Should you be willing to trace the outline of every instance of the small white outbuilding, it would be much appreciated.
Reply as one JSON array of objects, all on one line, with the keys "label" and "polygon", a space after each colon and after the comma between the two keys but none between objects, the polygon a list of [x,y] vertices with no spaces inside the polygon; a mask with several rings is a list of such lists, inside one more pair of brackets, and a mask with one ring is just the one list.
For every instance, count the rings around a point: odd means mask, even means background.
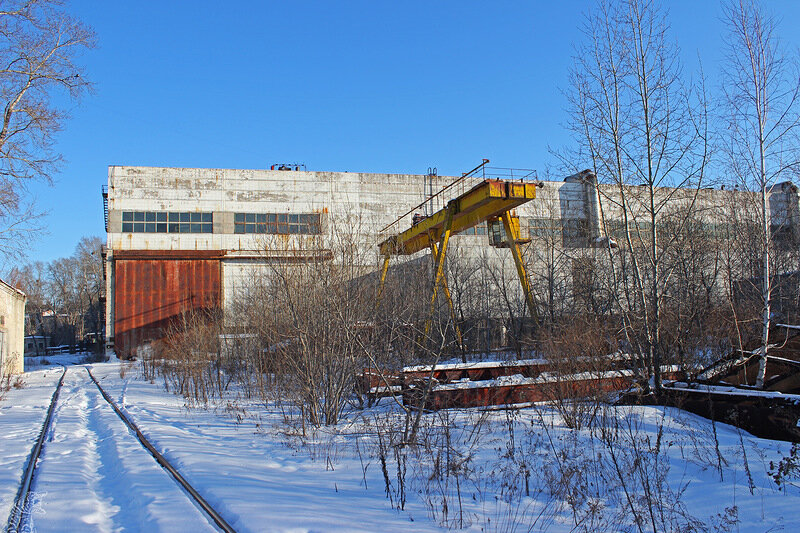
[{"label": "small white outbuilding", "polygon": [[17,374],[24,372],[24,334],[26,294],[1,280],[0,281],[0,375]]}]

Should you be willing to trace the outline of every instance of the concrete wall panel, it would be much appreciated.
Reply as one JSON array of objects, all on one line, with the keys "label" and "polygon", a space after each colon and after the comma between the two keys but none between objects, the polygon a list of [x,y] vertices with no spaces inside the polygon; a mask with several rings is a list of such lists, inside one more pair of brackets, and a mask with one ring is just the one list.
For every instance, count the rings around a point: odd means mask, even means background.
[{"label": "concrete wall panel", "polygon": [[24,372],[24,338],[25,308],[26,298],[25,294],[4,282],[0,281],[0,376],[10,374],[18,374]]}]

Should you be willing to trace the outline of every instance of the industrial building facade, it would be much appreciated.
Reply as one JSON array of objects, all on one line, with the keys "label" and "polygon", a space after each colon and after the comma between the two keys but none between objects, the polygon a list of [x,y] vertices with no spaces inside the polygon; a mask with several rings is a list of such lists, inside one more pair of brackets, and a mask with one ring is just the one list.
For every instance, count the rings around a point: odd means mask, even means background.
[{"label": "industrial building facade", "polygon": [[26,296],[23,292],[0,280],[0,376],[23,373],[24,369],[24,333]]},{"label": "industrial building facade", "polygon": [[[106,194],[106,339],[122,357],[134,355],[138,346],[158,337],[169,322],[185,311],[197,309],[225,309],[247,284],[274,261],[323,260],[327,241],[344,228],[359,227],[359,244],[368,252],[363,255],[365,271],[380,269],[381,260],[377,244],[390,234],[410,226],[413,215],[435,211],[450,199],[441,195],[421,205],[434,192],[457,179],[447,176],[282,170],[202,169],[110,166]],[[592,173],[582,173],[560,181],[537,181],[537,198],[517,208],[522,236],[532,240],[527,249],[534,252],[542,241],[556,241],[576,264],[597,255],[613,239],[620,239],[620,195],[626,193],[615,186],[597,184]],[[700,205],[710,228],[717,228],[726,218],[725,209],[732,209],[729,199],[739,192],[714,190],[668,191],[673,205]],[[796,238],[799,227],[797,188],[790,184],[778,188],[770,200],[773,221]],[[473,255],[488,250],[487,227],[482,224],[455,236],[455,244]],[[448,191],[453,196],[481,182],[486,176],[464,179],[460,191]],[[536,253],[528,253],[528,260],[536,262]]]}]

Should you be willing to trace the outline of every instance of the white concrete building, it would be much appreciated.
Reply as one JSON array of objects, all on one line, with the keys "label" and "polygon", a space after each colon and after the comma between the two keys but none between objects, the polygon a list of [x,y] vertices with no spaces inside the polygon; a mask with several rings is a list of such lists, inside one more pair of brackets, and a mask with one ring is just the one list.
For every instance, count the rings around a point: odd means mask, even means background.
[{"label": "white concrete building", "polygon": [[[186,309],[224,307],[238,291],[272,261],[311,259],[313,254],[324,253],[326,241],[342,230],[357,234],[363,248],[365,271],[379,268],[378,242],[410,226],[413,213],[433,212],[487,176],[471,178],[420,207],[429,195],[457,178],[444,176],[305,171],[168,168],[110,166],[107,193],[106,334],[121,355],[131,354],[139,344],[157,336],[170,319]],[[604,237],[620,239],[620,191],[617,187],[596,184],[593,175],[579,174],[557,182],[540,182],[536,199],[518,208],[522,235],[533,239],[526,254],[535,264],[539,245],[555,241],[570,262],[592,261],[597,253],[607,253]],[[703,218],[724,223],[730,197],[751,194],[716,190],[686,191],[662,189],[674,209],[690,204],[702,206]],[[797,188],[789,184],[772,194],[773,219],[797,237],[799,224]],[[504,251],[489,248],[485,224],[454,238],[454,247],[463,247],[468,255],[483,251],[500,260]],[[636,186],[625,189],[632,199],[638,194]],[[567,268],[562,274],[567,278],[576,275]],[[647,221],[632,220],[641,228]]]},{"label": "white concrete building", "polygon": [[26,296],[23,292],[0,280],[0,374],[5,375],[22,373],[24,369],[24,333]]}]

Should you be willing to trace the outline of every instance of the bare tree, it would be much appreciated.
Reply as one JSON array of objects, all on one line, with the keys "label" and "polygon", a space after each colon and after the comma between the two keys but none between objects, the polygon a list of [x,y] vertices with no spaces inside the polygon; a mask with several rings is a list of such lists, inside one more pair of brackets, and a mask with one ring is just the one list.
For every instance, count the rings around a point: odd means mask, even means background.
[{"label": "bare tree", "polygon": [[54,342],[72,345],[83,338],[86,333],[102,333],[103,311],[100,300],[104,284],[101,253],[102,240],[98,237],[82,237],[74,254],[68,257],[60,258],[47,263],[38,262],[13,269],[9,272],[8,279],[28,295],[27,313],[30,318],[27,334],[49,335]]},{"label": "bare tree", "polygon": [[[100,237],[84,237],[79,241],[74,255],[77,271],[78,281],[77,285],[78,299],[82,313],[83,333],[95,333],[95,339],[99,339],[102,333],[104,318],[104,310],[101,304],[101,298],[104,287],[102,251],[103,241]],[[95,346],[100,347],[99,342]]]},{"label": "bare tree", "polygon": [[724,71],[724,88],[729,116],[729,137],[726,144],[727,160],[731,175],[741,187],[758,192],[757,212],[759,216],[761,268],[761,334],[760,363],[756,386],[763,386],[766,369],[766,355],[769,345],[769,331],[771,319],[771,295],[773,288],[771,265],[774,261],[774,238],[772,225],[774,214],[770,211],[769,197],[777,183],[788,176],[800,163],[800,116],[797,105],[800,89],[797,59],[784,54],[782,46],[776,34],[777,21],[751,0],[731,0],[725,7],[725,19],[728,29],[726,67]]},{"label": "bare tree", "polygon": [[22,252],[21,237],[36,228],[37,211],[26,198],[26,182],[32,179],[50,181],[61,160],[61,156],[54,150],[54,136],[61,128],[67,113],[55,103],[65,92],[71,100],[79,97],[91,87],[78,63],[79,53],[95,44],[92,30],[63,11],[58,0],[8,0],[0,6],[0,150],[0,252],[7,256]]},{"label": "bare tree", "polygon": [[[598,9],[587,16],[583,31],[586,41],[578,47],[571,75],[570,100],[573,112],[570,126],[582,148],[580,155],[589,155],[599,180],[613,187],[598,187],[600,214],[606,235],[613,235],[620,245],[618,250],[612,249],[611,240],[606,241],[609,259],[615,267],[612,271],[617,306],[624,319],[624,331],[629,343],[643,358],[648,374],[654,377],[656,390],[660,389],[660,367],[662,363],[662,319],[663,305],[671,274],[664,259],[668,250],[676,245],[675,236],[661,228],[666,209],[677,200],[692,206],[694,199],[690,189],[696,189],[702,178],[708,154],[703,91],[694,91],[683,82],[676,46],[670,39],[666,12],[650,0],[626,0],[622,2],[602,2]],[[690,194],[679,192],[689,187]]]}]

